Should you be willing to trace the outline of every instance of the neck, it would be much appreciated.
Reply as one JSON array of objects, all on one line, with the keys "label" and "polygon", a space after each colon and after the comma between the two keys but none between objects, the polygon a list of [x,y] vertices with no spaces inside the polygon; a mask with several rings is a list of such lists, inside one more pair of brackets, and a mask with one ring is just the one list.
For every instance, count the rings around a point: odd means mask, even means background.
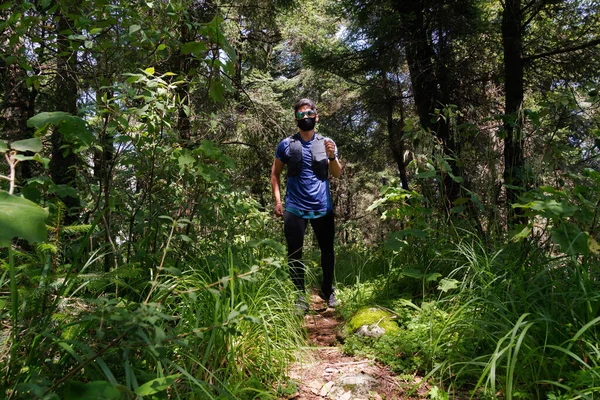
[{"label": "neck", "polygon": [[309,131],[304,131],[300,129],[299,128],[299,132],[301,137],[304,141],[308,141],[312,139],[314,135],[314,129]]}]

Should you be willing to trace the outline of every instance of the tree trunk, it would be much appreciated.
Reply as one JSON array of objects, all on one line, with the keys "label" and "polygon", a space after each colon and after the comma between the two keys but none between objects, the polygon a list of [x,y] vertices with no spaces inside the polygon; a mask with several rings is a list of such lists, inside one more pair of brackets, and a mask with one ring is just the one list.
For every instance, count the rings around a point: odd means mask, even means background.
[{"label": "tree trunk", "polygon": [[[189,86],[188,81],[190,77],[189,74],[191,67],[191,57],[186,55],[182,54],[180,49],[178,54],[174,57],[174,61],[172,67],[175,73],[183,77],[185,82],[176,88],[177,97],[180,102],[179,106],[177,124],[177,130],[179,133],[179,138],[183,141],[189,141],[191,138],[191,121],[185,109],[190,107]],[[190,37],[190,31],[187,24],[185,22],[181,24],[180,33],[180,40],[182,44],[188,42],[192,41]]]},{"label": "tree trunk", "polygon": [[524,187],[526,183],[524,173],[523,135],[522,106],[524,95],[523,82],[524,70],[522,56],[522,34],[521,27],[522,21],[521,0],[506,0],[502,16],[502,31],[504,62],[505,94],[505,116],[503,125],[504,135],[504,182],[506,186],[506,203],[508,212],[507,216],[509,225],[526,222],[523,216],[514,210],[511,205],[517,202],[519,189]]},{"label": "tree trunk", "polygon": [[409,185],[407,177],[406,166],[404,158],[405,149],[403,136],[404,116],[401,103],[400,108],[401,117],[399,122],[394,119],[395,103],[396,103],[394,97],[390,92],[385,71],[380,75],[382,75],[384,87],[384,93],[386,104],[388,137],[390,148],[398,168],[401,183],[403,190],[409,190]]},{"label": "tree trunk", "polygon": [[[402,34],[405,47],[415,105],[418,113],[421,126],[425,129],[430,131],[439,138],[443,145],[444,154],[449,156],[448,162],[455,176],[459,175],[458,169],[456,165],[455,142],[451,134],[449,122],[442,118],[432,121],[435,109],[447,105],[449,99],[442,98],[442,93],[448,93],[449,91],[447,79],[440,79],[440,72],[444,72],[442,66],[435,66],[436,56],[431,44],[427,25],[422,12],[423,6],[421,1],[408,2],[408,1],[397,2],[396,6],[400,14],[403,26]],[[446,209],[449,210],[453,203],[460,195],[460,185],[446,174],[443,183],[443,189]],[[445,74],[441,78],[448,78]],[[443,63],[444,59],[437,62]]]},{"label": "tree trunk", "polygon": [[[55,111],[63,111],[75,115],[77,111],[77,104],[78,90],[76,68],[76,62],[77,56],[76,52],[71,50],[69,44],[70,24],[66,17],[67,10],[58,9],[57,46],[58,54],[56,60],[55,95]],[[49,167],[53,182],[60,185],[76,186],[77,168],[79,164],[78,156],[70,150],[67,142],[56,127],[51,133],[52,155]],[[69,224],[75,221],[77,208],[81,205],[79,198],[66,196],[61,199],[69,210],[65,219],[65,224]]]},{"label": "tree trunk", "polygon": [[[4,93],[2,107],[0,110],[0,130],[2,133],[2,138],[11,142],[31,138],[33,137],[33,128],[27,128],[27,120],[33,116],[35,99],[37,92],[34,88],[28,89],[26,84],[27,74],[17,61],[2,65],[3,73],[1,77],[3,81],[4,89]],[[18,164],[16,174],[17,183],[21,184],[27,179],[31,178],[33,174],[31,166],[31,162],[22,162]],[[21,60],[20,49],[23,45],[21,40],[17,41],[11,46],[8,39],[5,44],[6,47],[5,56],[11,55]],[[10,35],[15,35],[9,26],[7,30]]]}]

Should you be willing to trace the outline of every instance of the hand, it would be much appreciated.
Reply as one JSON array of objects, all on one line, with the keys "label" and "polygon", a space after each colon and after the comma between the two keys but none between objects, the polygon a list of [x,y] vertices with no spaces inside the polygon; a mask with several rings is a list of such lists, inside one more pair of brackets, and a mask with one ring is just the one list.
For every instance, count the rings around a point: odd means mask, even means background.
[{"label": "hand", "polygon": [[327,155],[328,158],[334,158],[335,156],[335,146],[334,142],[326,138],[324,142]]},{"label": "hand", "polygon": [[276,217],[280,217],[283,216],[283,207],[281,203],[276,203],[274,213]]}]

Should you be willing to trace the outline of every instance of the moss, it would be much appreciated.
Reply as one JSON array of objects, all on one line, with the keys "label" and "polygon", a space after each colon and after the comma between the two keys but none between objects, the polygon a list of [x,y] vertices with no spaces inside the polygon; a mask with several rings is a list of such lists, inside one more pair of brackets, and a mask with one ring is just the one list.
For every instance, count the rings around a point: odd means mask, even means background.
[{"label": "moss", "polygon": [[364,307],[357,312],[350,320],[347,326],[350,332],[354,332],[364,325],[368,325],[377,324],[386,331],[386,334],[401,331],[397,324],[393,320],[393,314],[380,308],[370,307]]}]

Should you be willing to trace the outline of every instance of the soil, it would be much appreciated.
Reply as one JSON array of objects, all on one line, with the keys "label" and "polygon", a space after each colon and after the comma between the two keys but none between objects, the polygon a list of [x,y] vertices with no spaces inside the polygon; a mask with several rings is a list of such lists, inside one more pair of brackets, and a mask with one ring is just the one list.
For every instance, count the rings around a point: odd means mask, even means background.
[{"label": "soil", "polygon": [[[317,292],[312,292],[310,304],[310,309],[304,318],[304,326],[307,332],[309,342],[306,348],[302,349],[299,361],[292,365],[288,375],[298,385],[298,391],[292,395],[284,398],[291,400],[359,400],[426,399],[429,388],[421,377],[415,376],[409,378],[396,376],[385,366],[374,360],[344,355],[340,347],[342,339],[339,333],[342,321],[333,308],[327,308],[326,302],[318,296]],[[348,378],[359,379],[364,376],[364,381],[372,383],[357,392],[353,391],[343,384]]]}]

